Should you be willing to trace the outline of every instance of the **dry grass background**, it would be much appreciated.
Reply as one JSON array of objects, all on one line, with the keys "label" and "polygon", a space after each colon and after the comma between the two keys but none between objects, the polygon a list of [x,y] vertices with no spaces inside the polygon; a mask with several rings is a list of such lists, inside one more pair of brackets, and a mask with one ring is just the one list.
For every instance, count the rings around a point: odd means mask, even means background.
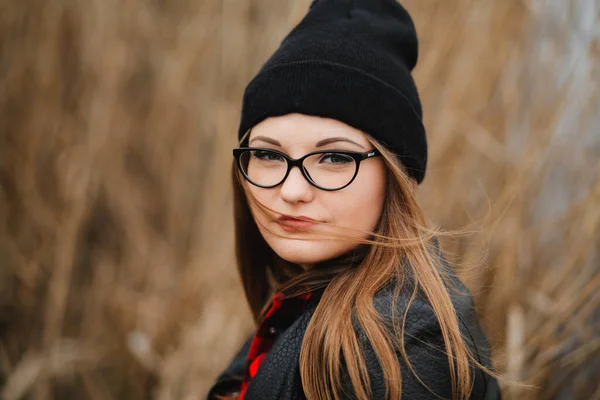
[{"label": "dry grass background", "polygon": [[[243,87],[289,29],[306,12],[309,0],[89,0],[0,0],[0,397],[7,399],[194,399],[203,397],[217,374],[252,328],[232,255],[231,193],[228,177]],[[600,132],[600,3],[596,0],[429,0],[404,0],[416,21],[421,40],[421,55],[416,77],[422,95],[430,144],[430,169],[420,194],[430,219],[445,228],[478,227],[477,233],[443,243],[475,294],[499,372],[539,387],[531,390],[505,386],[506,399],[600,399]]]}]

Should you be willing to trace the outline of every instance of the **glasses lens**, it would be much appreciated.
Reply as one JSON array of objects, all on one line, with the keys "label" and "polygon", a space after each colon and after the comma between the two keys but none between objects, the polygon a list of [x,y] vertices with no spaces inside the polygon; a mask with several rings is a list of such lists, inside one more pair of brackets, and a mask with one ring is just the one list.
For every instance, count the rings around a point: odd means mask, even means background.
[{"label": "glasses lens", "polygon": [[265,150],[251,150],[243,152],[240,156],[240,166],[247,179],[256,185],[268,187],[277,185],[282,181],[285,176],[287,169],[287,161],[279,154],[273,151]]},{"label": "glasses lens", "polygon": [[353,178],[356,172],[357,165],[355,160],[351,157],[344,154],[332,152],[333,153],[322,153],[312,155],[305,159],[303,165],[305,170],[312,180],[319,186],[326,189],[337,189],[346,186]]}]

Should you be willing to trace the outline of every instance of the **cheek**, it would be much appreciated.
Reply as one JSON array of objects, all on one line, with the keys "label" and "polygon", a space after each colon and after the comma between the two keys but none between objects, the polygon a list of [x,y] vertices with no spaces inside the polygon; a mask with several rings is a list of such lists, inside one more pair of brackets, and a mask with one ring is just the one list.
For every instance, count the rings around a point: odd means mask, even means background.
[{"label": "cheek", "polygon": [[346,192],[339,192],[340,196],[331,199],[331,203],[328,208],[332,211],[333,219],[335,224],[343,227],[354,229],[370,231],[374,230],[380,218],[382,212],[385,195],[386,182],[384,174],[365,174],[362,179],[358,179],[349,186]]},{"label": "cheek", "polygon": [[[253,197],[256,201],[268,208],[274,209],[276,191],[267,189],[259,188],[255,186],[248,184],[247,188],[249,192],[249,195]],[[249,202],[253,217],[260,220],[265,220],[266,217],[262,211],[256,209],[257,207],[253,202]]]}]

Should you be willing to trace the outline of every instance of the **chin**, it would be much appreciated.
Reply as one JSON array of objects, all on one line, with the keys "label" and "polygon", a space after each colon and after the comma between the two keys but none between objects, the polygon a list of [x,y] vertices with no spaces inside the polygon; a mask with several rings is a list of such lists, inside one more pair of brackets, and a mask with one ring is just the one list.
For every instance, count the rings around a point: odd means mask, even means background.
[{"label": "chin", "polygon": [[286,261],[302,265],[319,263],[337,257],[349,249],[342,248],[333,241],[325,239],[316,240],[302,240],[281,238],[271,237],[267,242],[277,255]]}]

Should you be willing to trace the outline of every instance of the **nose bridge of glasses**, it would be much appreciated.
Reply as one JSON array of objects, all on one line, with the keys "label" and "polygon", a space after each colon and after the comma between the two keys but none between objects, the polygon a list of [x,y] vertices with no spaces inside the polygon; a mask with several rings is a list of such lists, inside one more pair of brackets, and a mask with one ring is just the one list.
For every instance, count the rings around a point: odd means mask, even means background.
[{"label": "nose bridge of glasses", "polygon": [[305,175],[305,169],[303,165],[303,163],[306,158],[306,156],[300,157],[302,158],[295,159],[289,156],[285,156],[288,165],[287,172],[286,176],[287,174],[286,180],[292,172],[294,168],[296,166],[301,174],[301,175]]},{"label": "nose bridge of glasses", "polygon": [[296,159],[294,159],[288,156],[287,159],[288,165],[288,169],[290,169],[290,171],[293,167],[297,167],[302,170],[303,168],[303,163],[306,156]]}]

